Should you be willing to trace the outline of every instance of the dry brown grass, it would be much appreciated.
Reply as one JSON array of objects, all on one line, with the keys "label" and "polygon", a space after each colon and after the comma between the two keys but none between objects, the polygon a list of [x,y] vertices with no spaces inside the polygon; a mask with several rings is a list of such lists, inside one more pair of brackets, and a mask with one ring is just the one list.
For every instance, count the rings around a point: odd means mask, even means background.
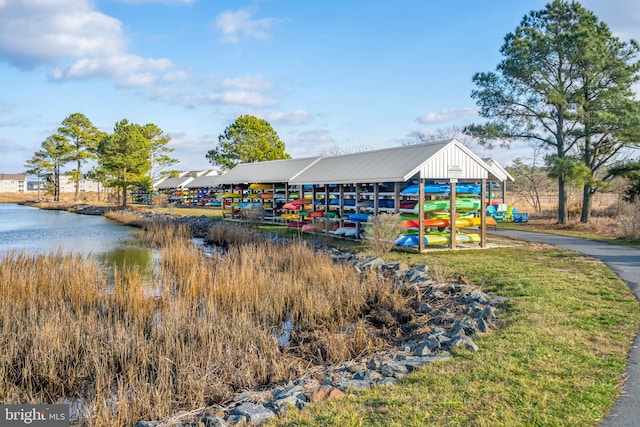
[{"label": "dry brown grass", "polygon": [[[104,192],[104,191],[99,194],[96,192],[81,192],[76,200],[75,197],[75,193],[71,192],[60,193],[60,202],[53,202],[53,195],[42,191],[40,193],[40,200],[49,203],[81,203],[104,204],[114,204],[113,196]],[[38,193],[34,191],[16,193],[10,192],[0,193],[0,203],[16,203],[29,202],[38,199]]]},{"label": "dry brown grass", "polygon": [[[625,202],[610,193],[595,194],[592,207],[592,213],[589,223],[580,222],[581,205],[578,195],[574,194],[569,201],[569,216],[567,224],[557,224],[557,203],[556,196],[551,195],[542,200],[542,212],[536,213],[530,211],[528,226],[543,231],[554,230],[560,232],[578,233],[587,236],[597,236],[603,238],[628,240],[632,241],[640,239],[640,202],[632,203]],[[517,207],[520,212],[528,212],[527,207],[523,199],[515,197],[508,201]]]},{"label": "dry brown grass", "polygon": [[37,193],[33,192],[28,192],[30,193],[25,192],[19,193],[7,192],[3,192],[5,193],[0,193],[0,203],[21,203],[35,200],[37,197]]},{"label": "dry brown grass", "polygon": [[382,213],[373,217],[373,223],[370,228],[366,233],[366,237],[365,244],[374,256],[385,257],[395,245],[395,241],[405,230],[402,224],[403,220],[400,214]]},{"label": "dry brown grass", "polygon": [[[54,402],[82,400],[83,422],[97,426],[132,425],[138,419],[161,419],[181,409],[200,407],[229,399],[235,392],[289,379],[304,371],[310,364],[340,362],[384,347],[384,339],[367,328],[362,319],[376,306],[402,308],[404,300],[381,281],[360,276],[351,268],[334,264],[328,256],[320,256],[300,241],[285,245],[259,242],[254,235],[238,245],[231,241],[227,255],[208,258],[190,243],[188,230],[182,227],[154,225],[145,236],[161,249],[163,261],[152,282],[135,269],[118,269],[110,280],[94,261],[59,252],[40,256],[11,253],[0,258],[0,399],[4,402]],[[275,335],[288,318],[294,327],[288,346],[280,346]],[[242,238],[244,230],[216,231],[230,240],[234,233]]]}]

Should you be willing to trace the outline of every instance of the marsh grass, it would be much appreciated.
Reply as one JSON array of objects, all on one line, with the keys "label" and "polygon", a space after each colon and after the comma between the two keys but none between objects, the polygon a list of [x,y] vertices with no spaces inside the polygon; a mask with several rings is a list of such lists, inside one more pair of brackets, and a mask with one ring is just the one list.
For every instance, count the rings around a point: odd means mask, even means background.
[{"label": "marsh grass", "polygon": [[372,224],[365,234],[366,239],[365,244],[374,256],[385,257],[393,248],[395,244],[395,240],[405,231],[406,231],[402,224],[403,220],[400,214],[383,213],[373,217]]},{"label": "marsh grass", "polygon": [[127,210],[113,210],[105,212],[104,216],[108,218],[118,222],[122,224],[136,227],[141,228],[149,227],[152,225],[153,221],[149,218],[139,215],[133,211]]},{"label": "marsh grass", "polygon": [[[132,425],[139,419],[161,419],[181,409],[190,409],[223,402],[238,392],[293,378],[313,364],[335,363],[384,348],[387,341],[378,332],[367,330],[363,318],[377,304],[399,307],[406,302],[381,281],[358,275],[351,268],[335,265],[329,257],[317,254],[302,242],[279,244],[261,241],[256,235],[241,229],[217,230],[229,243],[227,254],[208,258],[191,243],[188,228],[156,224],[145,229],[145,238],[162,252],[161,266],[150,285],[146,276],[134,268],[118,268],[110,279],[94,260],[60,252],[43,255],[8,253],[0,259],[0,402],[81,402],[81,423],[97,426]],[[288,318],[295,326],[287,346],[280,345],[275,336]]]}]

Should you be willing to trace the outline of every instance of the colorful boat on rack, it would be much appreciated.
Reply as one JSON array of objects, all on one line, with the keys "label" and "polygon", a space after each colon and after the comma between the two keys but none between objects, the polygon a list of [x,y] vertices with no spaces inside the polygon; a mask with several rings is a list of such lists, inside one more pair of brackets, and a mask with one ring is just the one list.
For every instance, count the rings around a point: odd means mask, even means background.
[{"label": "colorful boat on rack", "polygon": [[[436,246],[449,244],[451,240],[450,234],[428,234],[424,236],[424,244],[428,246]],[[419,234],[409,234],[398,237],[395,242],[396,245],[401,246],[417,246],[419,241]],[[480,242],[480,236],[477,234],[470,234],[456,233],[456,243],[471,243]]]},{"label": "colorful boat on rack", "polygon": [[249,189],[254,190],[272,190],[273,188],[273,184],[268,184],[254,183],[250,185],[249,184]]},{"label": "colorful boat on rack", "polygon": [[[456,228],[473,227],[477,227],[481,225],[481,217],[469,217],[467,218],[456,218]],[[451,222],[449,218],[434,218],[423,220],[423,227],[449,227]],[[409,220],[403,220],[403,228],[419,228],[419,221],[416,219],[411,219]],[[488,217],[484,220],[486,225],[495,226],[497,225],[496,221],[492,217]]]},{"label": "colorful boat on rack", "polygon": [[299,198],[291,201],[290,203],[294,205],[299,206],[303,205],[310,204],[313,202],[312,199],[306,198]]},{"label": "colorful boat on rack", "polygon": [[241,194],[236,192],[226,192],[219,196],[220,199],[231,198],[240,198],[241,196]]},{"label": "colorful boat on rack", "polygon": [[[457,211],[475,211],[480,209],[481,203],[479,199],[471,199],[461,198],[455,200],[455,206]],[[424,212],[446,211],[450,210],[451,202],[447,199],[442,200],[432,200],[424,202]],[[419,205],[414,206],[414,212],[418,212]]]},{"label": "colorful boat on rack", "polygon": [[[450,184],[424,184],[424,193],[439,194],[450,194]],[[465,183],[458,183],[456,186],[456,194],[471,194],[480,195],[480,185]],[[409,186],[400,192],[400,195],[405,196],[418,196],[418,185],[414,184]]]},{"label": "colorful boat on rack", "polygon": [[[447,219],[426,219],[422,221],[424,227],[448,227],[451,222]],[[402,224],[404,228],[419,228],[419,219],[411,219],[409,220],[404,220]]]},{"label": "colorful boat on rack", "polygon": [[304,232],[315,232],[324,230],[324,224],[320,223],[306,223],[300,228]]},{"label": "colorful boat on rack", "polygon": [[349,214],[349,221],[354,222],[367,222],[372,215],[370,214],[357,213],[355,214]]},{"label": "colorful boat on rack", "polygon": [[287,213],[281,215],[281,218],[285,220],[285,221],[289,221],[296,220],[300,219],[300,216],[296,213]]}]

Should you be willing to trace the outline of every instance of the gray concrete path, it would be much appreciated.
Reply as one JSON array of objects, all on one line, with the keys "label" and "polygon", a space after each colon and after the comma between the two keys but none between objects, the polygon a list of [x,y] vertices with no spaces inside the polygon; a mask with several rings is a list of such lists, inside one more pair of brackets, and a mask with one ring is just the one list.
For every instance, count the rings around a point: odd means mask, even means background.
[{"label": "gray concrete path", "polygon": [[[640,302],[640,249],[632,248],[576,238],[540,233],[498,229],[488,231],[495,234],[528,241],[548,244],[591,256],[601,260],[619,277],[625,282]],[[635,338],[633,345],[629,354],[625,381],[621,389],[621,394],[615,402],[609,413],[599,427],[640,427],[640,333]]]}]

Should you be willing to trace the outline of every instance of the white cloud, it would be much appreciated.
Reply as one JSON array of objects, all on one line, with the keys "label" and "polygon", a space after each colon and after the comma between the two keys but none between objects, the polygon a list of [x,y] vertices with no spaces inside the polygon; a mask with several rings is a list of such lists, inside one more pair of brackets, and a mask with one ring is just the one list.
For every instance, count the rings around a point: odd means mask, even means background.
[{"label": "white cloud", "polygon": [[116,77],[119,85],[134,87],[143,87],[151,85],[164,78],[164,73],[168,71],[172,66],[172,62],[167,59],[151,59],[129,54],[124,54],[105,57],[91,58],[83,58],[77,61],[66,70],[55,69],[53,73],[53,78],[57,80],[66,79],[83,79],[93,77]]},{"label": "white cloud", "polygon": [[243,77],[229,78],[224,78],[220,84],[220,87],[237,89],[246,90],[269,90],[273,88],[273,82],[262,77],[258,76],[241,76]]},{"label": "white cloud", "polygon": [[255,91],[226,91],[222,92],[216,92],[206,95],[191,97],[186,97],[186,105],[193,105],[212,104],[219,105],[235,105],[255,107],[261,107],[272,106],[276,104],[273,100],[267,98],[260,93]]},{"label": "white cloud", "polygon": [[416,119],[417,122],[423,124],[429,124],[442,123],[454,121],[458,119],[473,116],[477,116],[477,109],[469,108],[462,108],[460,109],[444,109],[439,112],[432,112],[425,114],[421,116]]},{"label": "white cloud", "polygon": [[13,0],[0,5],[0,54],[9,62],[21,68],[29,68],[43,64],[54,63],[61,59],[73,59],[97,54],[108,55],[122,51],[124,44],[121,21],[92,9],[89,2],[85,0]]},{"label": "white cloud", "polygon": [[243,39],[263,39],[271,37],[269,31],[281,21],[273,18],[252,19],[255,12],[253,8],[245,8],[234,11],[232,10],[227,10],[219,14],[210,25],[213,30],[221,32],[220,42],[234,44],[239,42]]},{"label": "white cloud", "polygon": [[175,81],[181,72],[175,70],[172,62],[165,58],[147,58],[127,52],[125,35],[120,21],[94,9],[94,3],[88,0],[11,0],[13,1],[0,3],[0,58],[4,58],[7,62],[24,69],[33,68],[44,65],[52,67],[51,75],[54,80],[64,80],[98,78],[113,79],[118,86],[133,87],[148,87],[159,82],[167,83]]},{"label": "white cloud", "polygon": [[169,71],[163,76],[162,80],[167,83],[172,83],[183,82],[188,80],[192,74],[190,70],[178,70],[174,71]]},{"label": "white cloud", "polygon": [[312,118],[311,114],[305,110],[298,110],[291,112],[274,112],[264,115],[265,120],[273,124],[294,125],[298,125],[303,124],[309,122]]}]

